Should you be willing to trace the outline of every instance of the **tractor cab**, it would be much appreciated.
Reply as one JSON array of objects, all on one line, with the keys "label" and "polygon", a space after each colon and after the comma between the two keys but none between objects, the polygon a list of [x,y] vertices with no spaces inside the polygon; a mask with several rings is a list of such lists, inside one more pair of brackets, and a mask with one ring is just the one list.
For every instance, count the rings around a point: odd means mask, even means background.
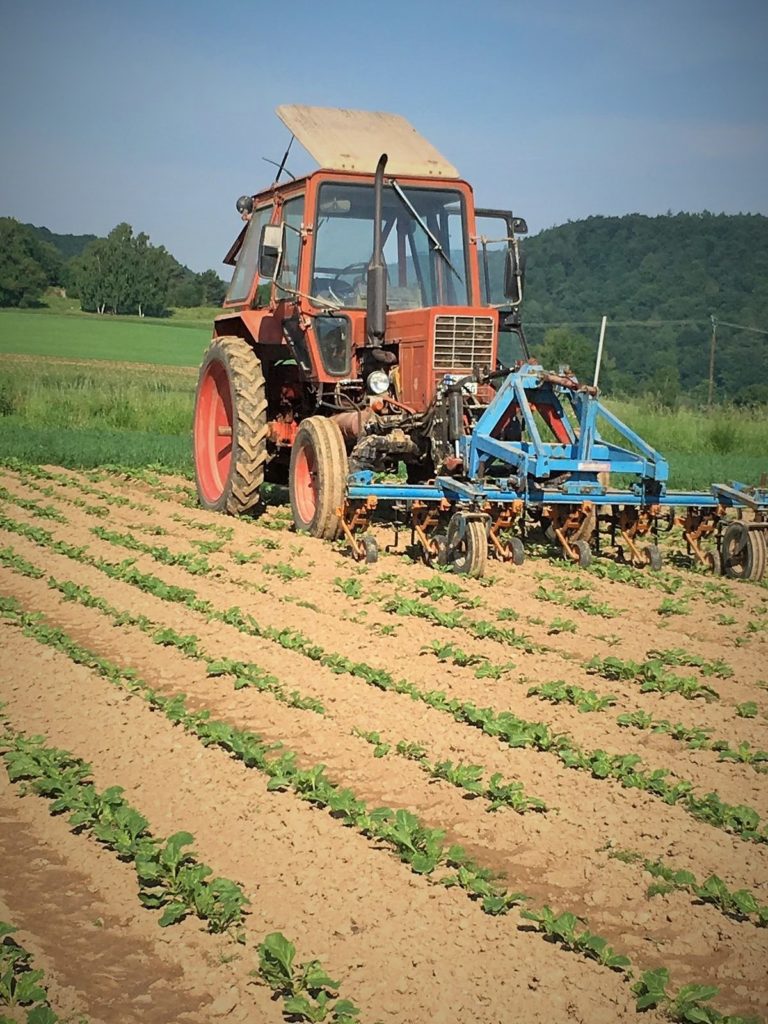
[{"label": "tractor cab", "polygon": [[[321,170],[237,201],[247,224],[225,259],[235,268],[216,333],[244,332],[256,344],[279,344],[296,365],[296,378],[337,401],[365,402],[365,396],[385,394],[420,411],[428,406],[437,380],[446,373],[461,374],[496,365],[500,308],[514,309],[522,297],[522,277],[515,232],[525,224],[505,211],[475,211],[471,187],[459,177],[458,171],[402,118],[382,113],[289,106],[277,108],[281,119],[321,165]],[[262,363],[273,354],[261,349]],[[381,175],[372,173],[384,159]]]},{"label": "tractor cab", "polygon": [[[195,460],[198,494],[205,507],[239,513],[256,505],[262,480],[313,480],[314,469],[294,467],[302,423],[325,420],[311,429],[332,432],[309,445],[314,460],[321,457],[313,444],[343,446],[343,463],[358,472],[406,469],[411,480],[460,471],[456,433],[466,430],[495,393],[489,377],[498,367],[499,335],[505,330],[519,340],[516,357],[528,355],[517,312],[524,289],[517,234],[528,229],[507,210],[476,210],[471,188],[457,170],[403,118],[392,114],[285,105],[276,111],[292,134],[317,161],[320,169],[299,179],[279,182],[236,203],[245,225],[224,260],[235,268],[199,381],[194,426]],[[297,525],[304,527],[308,518],[297,512]]]}]

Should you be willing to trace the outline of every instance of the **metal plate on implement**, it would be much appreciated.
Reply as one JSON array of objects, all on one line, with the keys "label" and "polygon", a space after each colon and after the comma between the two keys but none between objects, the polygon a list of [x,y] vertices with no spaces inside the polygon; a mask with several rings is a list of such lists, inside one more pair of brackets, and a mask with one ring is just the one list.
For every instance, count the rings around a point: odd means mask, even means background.
[{"label": "metal plate on implement", "polygon": [[373,173],[381,153],[389,155],[386,172],[390,174],[457,179],[459,173],[404,117],[390,113],[296,105],[282,105],[276,108],[277,115],[322,168]]},{"label": "metal plate on implement", "polygon": [[596,472],[610,472],[612,467],[610,462],[582,462],[578,464],[577,471]]}]

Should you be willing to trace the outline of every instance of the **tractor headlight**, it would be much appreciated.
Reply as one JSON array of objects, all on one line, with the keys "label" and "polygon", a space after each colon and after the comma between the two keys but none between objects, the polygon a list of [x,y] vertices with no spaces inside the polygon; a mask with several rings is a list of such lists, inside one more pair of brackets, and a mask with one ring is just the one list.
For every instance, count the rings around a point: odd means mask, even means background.
[{"label": "tractor headlight", "polygon": [[388,374],[384,370],[378,369],[370,373],[367,378],[366,384],[368,392],[374,395],[380,395],[384,393],[388,390],[390,383]]}]

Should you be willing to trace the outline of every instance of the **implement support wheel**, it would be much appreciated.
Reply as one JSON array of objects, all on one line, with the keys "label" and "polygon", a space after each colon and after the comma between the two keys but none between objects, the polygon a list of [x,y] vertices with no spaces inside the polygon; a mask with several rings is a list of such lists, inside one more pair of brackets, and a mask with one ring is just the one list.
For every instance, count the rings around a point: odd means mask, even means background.
[{"label": "implement support wheel", "polygon": [[261,363],[251,347],[240,338],[221,337],[213,340],[207,349],[200,369],[195,402],[193,429],[194,457],[198,500],[204,508],[236,515],[246,512],[257,505],[267,457],[267,404]]},{"label": "implement support wheel", "polygon": [[643,552],[647,565],[652,571],[657,572],[662,569],[663,560],[661,551],[657,545],[652,544],[644,547]]},{"label": "implement support wheel", "polygon": [[344,503],[348,471],[347,455],[341,431],[335,422],[325,417],[313,416],[301,421],[292,449],[289,473],[289,494],[294,523],[297,530],[304,530],[312,536],[329,540],[335,539],[340,531],[338,510]]},{"label": "implement support wheel", "polygon": [[511,560],[514,565],[518,566],[523,564],[525,560],[525,548],[522,539],[519,537],[515,536],[509,539],[508,548],[511,556]]},{"label": "implement support wheel", "polygon": [[582,568],[588,568],[592,562],[592,552],[588,541],[584,539],[578,539],[573,542],[572,546],[577,555],[577,564]]},{"label": "implement support wheel", "polygon": [[488,541],[486,523],[482,520],[467,520],[463,525],[463,536],[453,544],[451,524],[449,525],[447,563],[451,565],[454,572],[478,578],[484,575],[487,563],[488,551]]},{"label": "implement support wheel", "polygon": [[762,579],[765,571],[768,552],[761,531],[749,530],[746,523],[739,521],[735,521],[728,524],[723,531],[721,543],[721,561],[724,574],[729,578],[736,579],[758,581]]}]

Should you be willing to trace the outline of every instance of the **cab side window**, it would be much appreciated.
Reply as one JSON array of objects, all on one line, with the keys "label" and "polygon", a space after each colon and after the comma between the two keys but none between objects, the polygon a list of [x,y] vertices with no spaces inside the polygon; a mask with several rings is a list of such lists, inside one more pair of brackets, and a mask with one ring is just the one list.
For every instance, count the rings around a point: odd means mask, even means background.
[{"label": "cab side window", "polygon": [[278,284],[283,287],[278,289],[278,298],[284,298],[298,288],[298,283],[302,243],[300,231],[304,216],[304,195],[286,201],[283,207],[283,223],[285,228],[282,259],[277,279]]},{"label": "cab side window", "polygon": [[263,225],[269,223],[272,213],[272,204],[254,211],[250,220],[242,246],[237,256],[235,268],[225,301],[227,303],[233,303],[246,302],[250,294],[254,278],[257,272],[259,243]]}]

